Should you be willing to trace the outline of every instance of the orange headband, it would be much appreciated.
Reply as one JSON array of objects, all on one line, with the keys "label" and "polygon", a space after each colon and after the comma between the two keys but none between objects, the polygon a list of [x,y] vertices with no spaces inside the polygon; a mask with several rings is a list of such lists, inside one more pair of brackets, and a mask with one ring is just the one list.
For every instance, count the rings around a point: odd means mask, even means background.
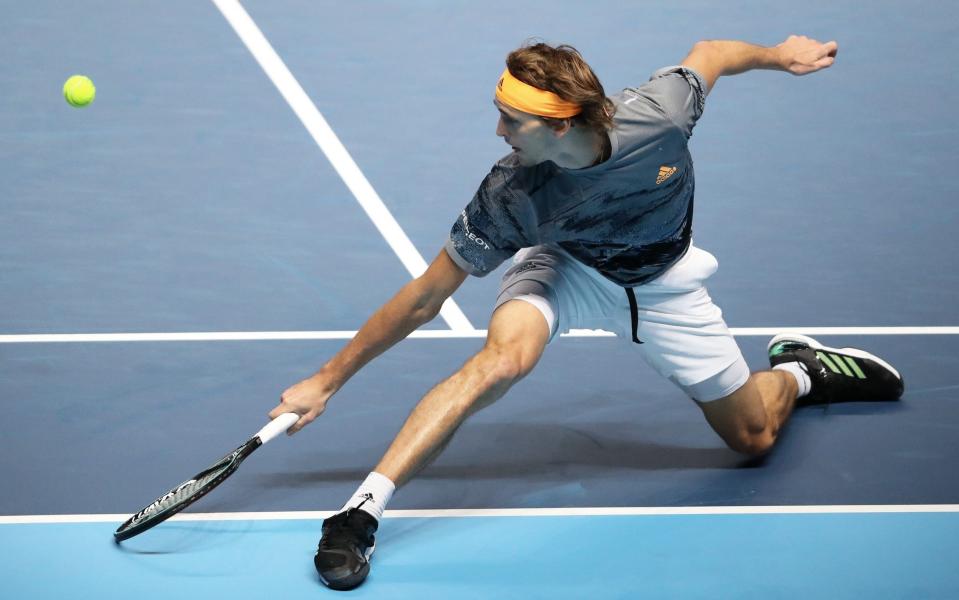
[{"label": "orange headband", "polygon": [[523,112],[539,116],[555,118],[568,118],[578,114],[583,110],[580,105],[564,100],[554,93],[536,88],[521,81],[514,77],[507,68],[503,73],[496,87],[495,94],[499,101],[513,108]]}]

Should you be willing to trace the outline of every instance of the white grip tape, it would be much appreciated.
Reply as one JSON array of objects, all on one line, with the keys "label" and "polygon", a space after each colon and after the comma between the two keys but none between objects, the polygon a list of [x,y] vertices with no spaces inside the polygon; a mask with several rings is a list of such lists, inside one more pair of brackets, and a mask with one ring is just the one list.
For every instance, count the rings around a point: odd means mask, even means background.
[{"label": "white grip tape", "polygon": [[259,438],[263,444],[265,444],[297,422],[300,416],[296,413],[284,413],[273,420],[261,429],[255,436]]}]

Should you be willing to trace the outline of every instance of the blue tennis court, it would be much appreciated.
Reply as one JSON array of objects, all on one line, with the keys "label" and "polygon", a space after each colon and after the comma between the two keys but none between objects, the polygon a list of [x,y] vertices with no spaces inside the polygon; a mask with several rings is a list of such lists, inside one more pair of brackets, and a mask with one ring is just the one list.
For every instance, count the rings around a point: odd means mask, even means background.
[{"label": "blue tennis court", "polygon": [[[772,455],[752,461],[727,449],[686,396],[602,332],[582,331],[553,341],[536,370],[493,406],[467,421],[442,457],[395,495],[381,525],[371,578],[349,596],[382,598],[956,598],[959,584],[951,559],[959,549],[959,333],[956,223],[959,82],[948,60],[959,53],[959,9],[948,2],[785,5],[681,2],[665,7],[614,3],[179,1],[159,3],[5,3],[0,28],[9,52],[0,66],[0,181],[4,181],[0,233],[0,387],[4,417],[0,504],[0,598],[159,598],[178,588],[216,597],[332,597],[311,566],[322,519],[337,510],[376,463],[418,399],[481,347],[502,271],[466,281],[439,317],[359,372],[306,431],[260,450],[225,484],[175,519],[118,547],[110,534],[127,516],[261,427],[282,391],[327,361],[376,310],[440,251],[455,219],[493,163],[509,150],[497,136],[491,93],[506,54],[530,37],[577,46],[610,91],[641,84],[658,68],[678,63],[699,39],[739,39],[768,46],[796,33],[840,42],[836,66],[806,78],[762,71],[722,79],[710,95],[690,145],[698,174],[694,240],[721,262],[709,286],[753,369],[767,368],[766,343],[779,330],[803,331],[831,345],[861,347],[879,353],[903,373],[907,389],[900,403],[855,403],[797,409]],[[73,73],[89,74],[97,85],[97,101],[82,110],[66,105],[59,87]]]}]

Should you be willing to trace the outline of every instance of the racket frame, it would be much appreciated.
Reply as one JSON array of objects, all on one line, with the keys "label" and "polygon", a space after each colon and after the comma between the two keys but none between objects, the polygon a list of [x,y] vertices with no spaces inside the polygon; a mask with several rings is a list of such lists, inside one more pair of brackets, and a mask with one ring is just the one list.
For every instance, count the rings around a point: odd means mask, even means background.
[{"label": "racket frame", "polygon": [[[120,525],[114,533],[114,541],[118,543],[135,536],[163,522],[192,504],[214,489],[234,473],[242,462],[257,449],[293,425],[300,416],[294,413],[284,413],[269,423],[243,444],[191,478],[182,482],[141,509]],[[141,517],[149,509],[188,484],[208,475],[212,471],[222,467],[221,472],[204,486],[182,500],[145,518]]]}]

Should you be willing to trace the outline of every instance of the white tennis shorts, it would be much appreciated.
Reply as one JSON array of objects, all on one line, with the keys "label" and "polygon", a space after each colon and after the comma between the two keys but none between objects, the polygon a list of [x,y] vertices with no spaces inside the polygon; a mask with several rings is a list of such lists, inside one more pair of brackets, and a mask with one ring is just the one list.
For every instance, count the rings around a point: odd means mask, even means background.
[{"label": "white tennis shorts", "polygon": [[625,343],[635,348],[652,368],[675,384],[697,402],[707,402],[727,396],[743,385],[750,376],[749,369],[734,338],[723,320],[720,308],[713,303],[705,287],[706,280],[717,271],[718,263],[714,256],[692,245],[682,258],[658,278],[633,288],[637,306],[637,337],[641,343],[633,342],[632,315],[626,290],[576,260],[558,246],[550,244],[523,249],[515,255],[512,265],[503,276],[495,308],[513,299],[529,302],[542,313],[549,327],[551,342],[556,334],[575,329],[601,329],[613,332]]}]

